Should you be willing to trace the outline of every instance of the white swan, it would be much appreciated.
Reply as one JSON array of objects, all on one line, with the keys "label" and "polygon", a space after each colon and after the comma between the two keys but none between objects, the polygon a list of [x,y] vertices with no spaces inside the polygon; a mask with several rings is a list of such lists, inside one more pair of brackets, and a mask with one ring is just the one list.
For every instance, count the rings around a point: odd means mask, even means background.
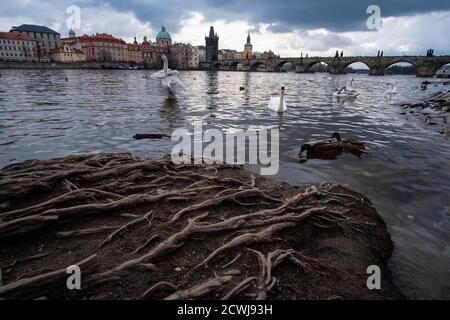
[{"label": "white swan", "polygon": [[393,85],[395,84],[390,83],[386,84],[389,86],[389,90],[387,92],[388,95],[393,95],[398,94],[397,88]]},{"label": "white swan", "polygon": [[278,113],[282,113],[287,111],[287,105],[285,99],[284,100],[285,88],[283,87],[281,87],[281,92],[280,96],[272,96],[270,100],[267,108]]},{"label": "white swan", "polygon": [[170,98],[176,98],[176,96],[178,89],[185,89],[181,81],[178,76],[178,71],[169,69],[168,66],[168,60],[166,56],[162,54],[162,59],[164,63],[163,69],[151,75],[151,79],[162,80],[162,86],[167,89],[168,89]]},{"label": "white swan", "polygon": [[357,93],[354,89],[353,91],[349,91],[346,85],[339,90],[335,89],[337,90],[334,92],[333,91],[333,96],[335,96],[338,98],[340,98],[353,99],[358,97],[359,93]]},{"label": "white swan", "polygon": [[346,88],[346,92],[350,93],[355,94],[356,92],[355,88],[353,87],[354,79],[352,78],[350,82],[347,84]]}]

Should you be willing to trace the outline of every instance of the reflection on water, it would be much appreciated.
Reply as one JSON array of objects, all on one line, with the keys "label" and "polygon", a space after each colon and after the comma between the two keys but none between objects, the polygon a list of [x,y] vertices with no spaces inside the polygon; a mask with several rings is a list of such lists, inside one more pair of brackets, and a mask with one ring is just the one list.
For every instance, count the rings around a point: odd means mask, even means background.
[{"label": "reflection on water", "polygon": [[[152,141],[137,141],[131,138],[137,133],[169,133],[176,128],[189,126],[192,121],[202,120],[207,128],[234,129],[281,128],[280,137],[281,170],[275,178],[295,184],[307,184],[328,181],[344,184],[369,196],[387,222],[395,244],[395,250],[391,265],[399,286],[411,297],[450,297],[450,199],[450,141],[428,129],[413,118],[401,115],[395,101],[412,100],[443,88],[431,85],[426,93],[420,90],[421,79],[407,76],[389,77],[355,76],[354,87],[361,92],[356,100],[349,101],[333,98],[333,90],[346,84],[351,76],[331,76],[327,74],[318,74],[206,72],[181,72],[180,76],[186,85],[186,91],[178,101],[169,101],[159,83],[145,78],[145,72],[136,71],[26,70],[22,71],[4,70],[0,82],[0,166],[33,158],[43,159],[77,153],[108,151],[130,151],[140,156],[153,157],[170,152],[172,143],[167,139]],[[360,159],[348,154],[335,161],[311,160],[304,164],[299,163],[298,154],[300,146],[306,142],[328,138],[336,130],[346,137],[365,141],[369,152]],[[281,85],[285,86],[289,111],[283,116],[268,112],[267,105],[270,94],[278,93]],[[399,94],[391,99],[386,93],[386,82],[391,82],[397,87]]]}]

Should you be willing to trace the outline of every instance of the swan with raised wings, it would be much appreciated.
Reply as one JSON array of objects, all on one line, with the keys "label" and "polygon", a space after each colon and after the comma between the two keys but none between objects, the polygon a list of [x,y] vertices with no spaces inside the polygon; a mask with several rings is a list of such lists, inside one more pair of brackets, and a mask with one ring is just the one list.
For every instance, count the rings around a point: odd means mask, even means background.
[{"label": "swan with raised wings", "polygon": [[151,78],[157,80],[161,80],[164,88],[168,89],[169,94],[169,98],[173,98],[176,99],[177,93],[180,89],[185,89],[178,75],[178,71],[169,69],[168,66],[168,60],[166,56],[162,54],[162,59],[164,63],[163,69],[151,75]]}]

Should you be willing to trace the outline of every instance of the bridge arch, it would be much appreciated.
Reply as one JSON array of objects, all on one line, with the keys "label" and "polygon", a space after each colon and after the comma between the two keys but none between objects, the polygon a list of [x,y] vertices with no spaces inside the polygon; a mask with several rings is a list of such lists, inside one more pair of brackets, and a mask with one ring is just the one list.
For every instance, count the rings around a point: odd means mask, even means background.
[{"label": "bridge arch", "polygon": [[237,71],[238,69],[239,64],[241,64],[241,62],[239,61],[234,61],[232,62],[231,62],[229,67],[230,69],[230,71]]},{"label": "bridge arch", "polygon": [[326,66],[328,73],[330,70],[330,65],[326,62],[322,60],[315,60],[309,63],[308,64],[305,71],[308,72],[315,72],[314,69],[317,66]]},{"label": "bridge arch", "polygon": [[211,69],[211,70],[216,71],[221,71],[223,69],[223,65],[219,62],[214,62],[213,64],[212,62]]},{"label": "bridge arch", "polygon": [[[344,69],[345,73],[348,73],[354,70],[367,70],[368,73],[372,67],[367,63],[363,61],[357,60],[352,61],[354,62],[349,62],[344,65]],[[349,69],[353,69],[351,70]],[[359,74],[359,71],[358,72]]]},{"label": "bridge arch", "polygon": [[351,66],[352,65],[357,64],[361,64],[365,65],[368,69],[370,69],[370,65],[366,62],[362,60],[354,59],[356,60],[353,60],[349,61],[344,64],[344,69],[345,69]]},{"label": "bridge arch", "polygon": [[281,70],[285,64],[292,62],[288,60],[284,60],[279,62],[278,62],[275,67],[274,71],[277,72],[281,72]]},{"label": "bridge arch", "polygon": [[450,59],[448,60],[441,61],[436,65],[437,67],[435,69],[434,73],[435,71],[435,73],[442,68],[447,65],[450,65]]},{"label": "bridge arch", "polygon": [[396,59],[392,61],[387,65],[386,64],[386,69],[390,68],[391,67],[396,64],[402,63],[406,63],[411,65],[415,67],[417,69],[418,67],[417,62],[406,58],[404,59]]},{"label": "bridge arch", "polygon": [[[405,60],[401,59],[402,60],[396,60],[386,66],[384,73],[387,74],[394,74],[413,75],[417,75],[418,69],[417,63],[413,61],[406,59]],[[404,69],[407,67],[413,67],[414,69],[413,71],[407,70]],[[404,68],[399,70],[399,67],[403,67]]]},{"label": "bridge arch", "polygon": [[256,61],[258,62],[254,62],[250,67],[250,71],[259,71],[257,70],[261,68],[259,67],[264,67],[267,71],[267,64],[261,61]]}]

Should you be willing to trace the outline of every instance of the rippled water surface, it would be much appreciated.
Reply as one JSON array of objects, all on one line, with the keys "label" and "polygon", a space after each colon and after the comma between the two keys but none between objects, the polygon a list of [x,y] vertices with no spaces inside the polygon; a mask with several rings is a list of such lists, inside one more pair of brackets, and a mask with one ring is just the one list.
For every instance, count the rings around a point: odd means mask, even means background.
[{"label": "rippled water surface", "polygon": [[[136,133],[172,132],[174,128],[189,127],[194,120],[203,120],[208,126],[221,129],[276,128],[281,124],[281,170],[275,178],[295,184],[308,184],[329,181],[346,185],[369,196],[389,226],[395,246],[391,267],[398,285],[409,297],[436,298],[450,298],[450,141],[438,133],[424,126],[414,118],[400,115],[398,106],[386,97],[386,82],[393,82],[399,90],[397,101],[412,100],[446,88],[441,85],[433,86],[426,92],[419,90],[421,79],[408,76],[382,77],[355,76],[355,86],[361,94],[356,101],[339,102],[332,95],[333,88],[345,85],[351,76],[333,76],[322,74],[203,72],[182,72],[181,77],[186,85],[184,96],[176,102],[169,101],[158,83],[145,78],[145,71],[76,71],[2,70],[0,81],[0,166],[29,159],[44,159],[78,153],[90,153],[102,151],[128,151],[144,157],[153,157],[170,152],[172,144],[169,140],[153,141],[136,141],[131,138]],[[339,131],[343,136],[357,138],[367,142],[370,153],[361,160],[348,154],[336,161],[313,160],[301,165],[297,158],[299,148],[306,141],[327,138],[333,131]],[[289,110],[282,119],[268,112],[266,108],[270,94],[276,93],[281,85],[286,85]],[[238,91],[241,86],[247,90]]]}]

